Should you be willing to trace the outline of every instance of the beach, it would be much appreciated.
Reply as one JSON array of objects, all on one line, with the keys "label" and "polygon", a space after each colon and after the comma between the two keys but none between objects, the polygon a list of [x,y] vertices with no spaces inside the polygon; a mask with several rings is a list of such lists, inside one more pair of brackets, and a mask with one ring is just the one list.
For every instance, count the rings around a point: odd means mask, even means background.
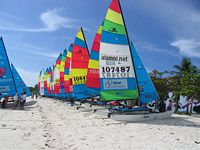
[{"label": "beach", "polygon": [[8,109],[0,109],[0,150],[34,150],[41,149],[76,150],[152,150],[195,150],[200,149],[200,117],[197,115],[192,116],[174,115],[169,119],[136,123],[123,123],[97,116],[90,112],[81,112],[61,101],[48,98],[43,98],[33,99],[29,98],[26,103],[25,110],[12,110],[10,106]]}]

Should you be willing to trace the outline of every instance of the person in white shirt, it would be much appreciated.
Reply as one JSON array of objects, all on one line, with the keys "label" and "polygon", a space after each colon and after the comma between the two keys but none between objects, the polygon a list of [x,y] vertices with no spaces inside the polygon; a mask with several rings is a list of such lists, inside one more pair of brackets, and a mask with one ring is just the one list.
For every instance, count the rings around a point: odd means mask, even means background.
[{"label": "person in white shirt", "polygon": [[16,108],[19,102],[19,94],[17,92],[15,96],[14,95],[14,100],[13,109],[17,109]]},{"label": "person in white shirt", "polygon": [[26,101],[26,93],[24,92],[21,98],[20,103],[20,109],[23,110],[24,109],[24,105]]}]

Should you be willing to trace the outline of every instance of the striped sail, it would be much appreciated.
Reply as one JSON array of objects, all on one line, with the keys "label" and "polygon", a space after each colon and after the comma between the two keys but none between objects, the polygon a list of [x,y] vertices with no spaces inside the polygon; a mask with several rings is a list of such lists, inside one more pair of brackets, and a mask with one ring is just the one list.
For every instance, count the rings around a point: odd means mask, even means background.
[{"label": "striped sail", "polygon": [[48,93],[47,92],[48,89],[47,84],[48,70],[48,68],[46,68],[46,70],[44,72],[44,94],[46,97]]},{"label": "striped sail", "polygon": [[31,93],[29,89],[26,85],[24,81],[22,79],[17,71],[13,65],[14,64],[11,64],[11,68],[13,75],[14,79],[18,94],[21,95],[24,93],[26,93],[27,96],[31,96]]},{"label": "striped sail", "polygon": [[112,1],[106,15],[104,22],[101,40],[100,45],[100,84],[101,90],[100,95],[102,101],[123,100],[131,100],[139,98],[138,90],[137,86],[135,73],[133,64],[132,59],[128,36],[126,31],[125,22],[124,24],[121,8],[118,0],[112,0]]},{"label": "striped sail", "polygon": [[60,67],[62,55],[62,54],[61,52],[56,61],[56,62],[54,70],[54,94],[60,94]]},{"label": "striped sail", "polygon": [[54,97],[55,96],[54,85],[54,74],[55,68],[55,64],[53,64],[53,67],[51,75],[51,81],[50,79],[51,85],[51,96]]},{"label": "striped sail", "polygon": [[138,54],[132,42],[131,43],[131,49],[134,62],[134,64],[136,72],[139,89],[140,95],[140,101],[143,103],[148,103],[153,101],[159,99],[159,97],[154,85],[147,72],[143,64],[141,59]]},{"label": "striped sail", "polygon": [[67,56],[65,61],[64,80],[64,85],[65,95],[66,93],[68,97],[71,97],[71,93],[73,92],[72,86],[72,82],[70,76],[71,65],[71,61],[72,51],[73,45],[72,43],[68,49],[67,54]]},{"label": "striped sail", "polygon": [[61,91],[60,89],[61,95],[61,97],[66,97],[65,93],[64,84],[64,78],[65,64],[66,60],[67,50],[64,50],[63,55],[62,53],[60,68],[59,67],[60,71],[60,85]]},{"label": "striped sail", "polygon": [[16,89],[13,77],[11,70],[9,61],[6,50],[2,37],[0,37],[0,94],[5,93],[6,93],[12,96],[15,95],[16,91]]},{"label": "striped sail", "polygon": [[50,67],[48,68],[47,81],[47,95],[50,96],[51,94],[51,80],[52,68]]},{"label": "striped sail", "polygon": [[74,42],[72,50],[71,64],[71,68],[70,77],[72,78],[73,92],[73,98],[77,100],[87,98],[86,79],[88,65],[89,59],[89,54],[87,46],[83,32],[82,28],[77,34],[77,35]]},{"label": "striped sail", "polygon": [[88,93],[91,97],[95,96],[99,96],[100,94],[100,86],[99,69],[99,55],[100,43],[102,30],[103,26],[101,25],[98,30],[94,39],[94,40],[91,51],[90,56],[88,67],[87,77],[86,84],[88,92]]},{"label": "striped sail", "polygon": [[40,93],[40,87],[41,77],[42,71],[40,71],[38,78],[38,93]]}]

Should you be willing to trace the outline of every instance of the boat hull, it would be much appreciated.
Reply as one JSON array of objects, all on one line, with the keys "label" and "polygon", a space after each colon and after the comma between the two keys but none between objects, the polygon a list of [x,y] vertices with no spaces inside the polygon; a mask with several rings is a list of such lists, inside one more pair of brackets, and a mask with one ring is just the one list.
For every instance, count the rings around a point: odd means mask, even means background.
[{"label": "boat hull", "polygon": [[110,118],[117,121],[126,122],[141,122],[145,121],[160,120],[170,118],[173,113],[172,111],[166,111],[168,112],[160,113],[156,113],[140,114],[134,114],[118,113],[112,113],[110,114]]}]

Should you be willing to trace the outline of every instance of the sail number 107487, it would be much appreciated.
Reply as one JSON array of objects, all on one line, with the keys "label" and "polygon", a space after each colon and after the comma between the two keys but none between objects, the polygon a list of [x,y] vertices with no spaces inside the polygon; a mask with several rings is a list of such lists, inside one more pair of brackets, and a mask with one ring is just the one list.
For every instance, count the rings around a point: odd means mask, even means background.
[{"label": "sail number 107487", "polygon": [[126,67],[102,67],[102,74],[103,78],[125,78],[130,77],[130,72],[129,74],[130,70],[130,66]]}]

